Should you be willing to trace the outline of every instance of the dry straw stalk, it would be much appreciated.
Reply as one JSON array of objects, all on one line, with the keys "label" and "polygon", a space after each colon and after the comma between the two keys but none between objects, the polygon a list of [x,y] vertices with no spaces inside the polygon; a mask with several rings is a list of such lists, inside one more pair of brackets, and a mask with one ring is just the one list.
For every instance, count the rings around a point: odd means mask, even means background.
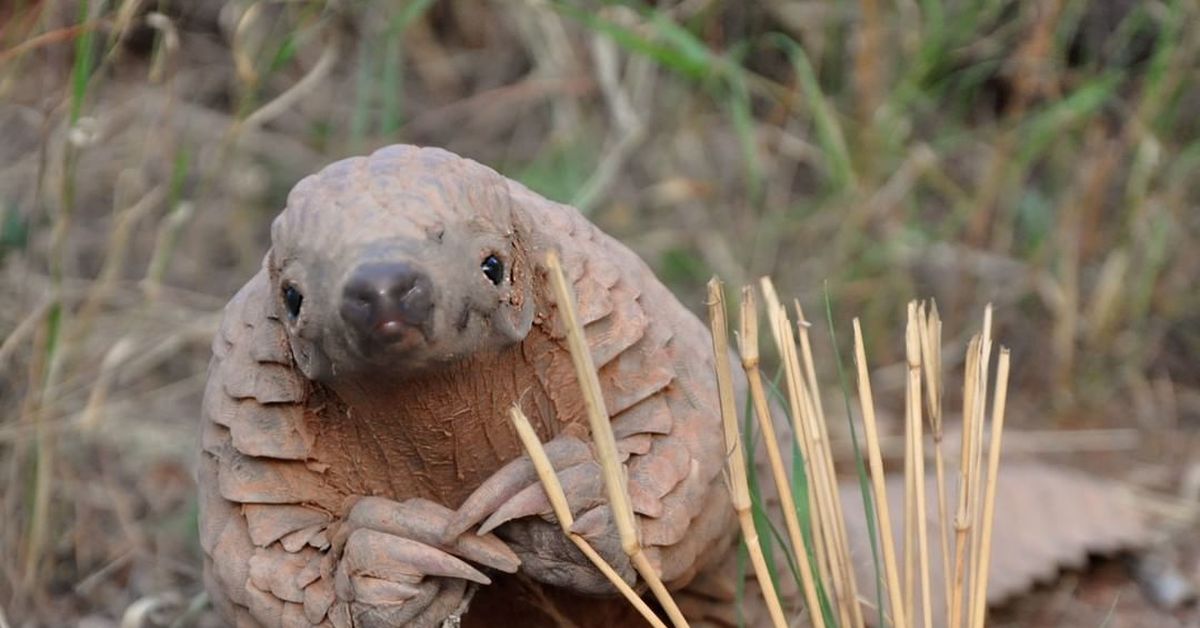
[{"label": "dry straw stalk", "polygon": [[[1001,349],[996,378],[990,440],[984,440],[992,309],[986,310],[982,332],[968,344],[964,383],[964,416],[956,513],[949,513],[942,450],[941,322],[936,307],[913,302],[908,305],[904,344],[907,364],[904,440],[905,453],[904,538],[903,573],[897,556],[870,379],[860,322],[853,320],[855,360],[866,447],[877,518],[890,627],[933,626],[934,619],[927,521],[924,416],[927,409],[935,466],[942,555],[946,606],[940,609],[949,627],[983,628],[994,510],[1010,353]],[[818,628],[827,625],[818,590],[830,594],[838,625],[862,628],[864,622],[853,569],[835,469],[803,311],[796,302],[797,325],[795,333],[768,277],[761,280],[773,337],[779,350],[795,436],[808,482],[809,544],[805,538],[763,383],[758,345],[757,303],[751,287],[742,290],[738,347],[752,406],[765,440],[764,447],[776,487],[811,624]],[[556,254],[549,254],[547,262],[573,361],[581,386],[621,545],[676,627],[688,624],[643,552],[596,371],[576,316],[573,297]],[[729,347],[725,296],[721,282],[715,277],[708,284],[708,304],[731,499],[773,627],[790,625],[768,569],[753,518],[753,502],[738,422]],[[564,533],[655,628],[666,625],[583,538],[570,531],[573,520],[564,493],[528,419],[514,406],[510,416],[542,482]],[[945,529],[954,527],[953,553]]]},{"label": "dry straw stalk", "polygon": [[[822,584],[836,584],[822,587],[825,591],[833,590],[838,599],[839,611],[842,621],[849,624],[854,616],[854,609],[845,606],[857,606],[853,596],[846,595],[844,583],[848,558],[837,550],[836,535],[831,524],[835,509],[830,504],[830,495],[837,492],[831,469],[827,472],[821,460],[820,430],[817,426],[819,414],[814,410],[813,395],[805,388],[795,350],[796,344],[786,312],[780,303],[769,278],[763,277],[760,283],[763,290],[774,339],[783,364],[788,402],[791,410],[792,424],[796,445],[803,459],[805,477],[809,479],[808,510],[812,518],[811,534],[817,562],[815,575],[819,577]],[[802,544],[796,548],[802,587],[810,608],[815,616],[818,610],[816,587],[806,553]],[[838,587],[830,574],[837,573],[843,584]],[[790,483],[780,487],[780,493],[789,491]],[[813,620],[824,622],[823,617]]]},{"label": "dry straw stalk", "polygon": [[569,350],[584,397],[592,436],[603,472],[608,499],[623,547],[635,568],[642,577],[677,628],[687,627],[688,623],[652,565],[641,548],[637,535],[634,516],[625,484],[625,475],[618,455],[609,417],[604,405],[597,372],[576,314],[574,296],[565,278],[557,253],[552,251],[547,256],[547,264],[559,314],[566,330]]},{"label": "dry straw stalk", "polygon": [[905,612],[895,553],[893,530],[879,440],[872,392],[859,319],[855,318],[853,322],[855,355],[858,374],[858,388],[867,444],[872,483],[877,506],[886,583],[893,624],[896,628],[907,628]]},{"label": "dry straw stalk", "polygon": [[836,573],[834,584],[844,624],[859,627],[864,625],[846,531],[845,520],[827,425],[822,405],[808,331],[808,325],[798,300],[793,300],[797,318],[796,326],[804,361],[804,372],[809,394],[811,410],[817,426],[819,468],[821,481],[819,487],[826,502],[822,507],[821,520],[834,544],[831,553],[832,567]]},{"label": "dry straw stalk", "polygon": [[[708,284],[708,306],[721,411],[730,488],[733,506],[737,513],[746,546],[749,554],[774,626],[784,628],[787,624],[775,587],[768,570],[751,513],[752,504],[747,479],[746,463],[740,441],[732,377],[729,361],[728,332],[722,283],[714,277]],[[787,481],[783,473],[772,429],[767,449],[774,452],[771,458],[772,465],[780,464],[776,477]],[[765,430],[770,430],[771,417],[767,411],[759,416]],[[811,613],[817,628],[823,628],[819,611],[814,605]],[[793,544],[799,540],[799,527],[796,523]],[[789,533],[793,532],[792,525],[795,519],[794,513],[789,519]],[[802,540],[797,551],[803,553]],[[758,387],[761,398],[761,381]],[[765,408],[765,398],[761,402]]]},{"label": "dry straw stalk", "polygon": [[[906,528],[909,532],[909,538],[916,537],[921,595],[921,613],[922,625],[926,628],[932,628],[932,610],[929,566],[924,443],[921,397],[922,393],[922,380],[921,341],[919,311],[915,302],[910,302],[908,308],[908,321],[906,327],[906,357],[908,364],[908,383],[906,399],[907,432],[910,445],[908,451],[910,467],[914,475],[911,485],[915,490],[910,496],[915,500],[915,532],[910,522]],[[909,613],[915,624],[915,613]]]},{"label": "dry straw stalk", "polygon": [[551,503],[555,515],[563,532],[585,555],[654,628],[666,628],[666,626],[640,597],[600,555],[579,535],[570,531],[574,521],[563,489],[544,449],[533,427],[521,409],[514,405],[510,411],[510,417],[531,460]]},{"label": "dry straw stalk", "polygon": [[980,628],[984,626],[985,604],[991,553],[991,542],[997,480],[998,476],[1010,362],[1010,354],[1008,348],[1003,348],[1000,353],[997,369],[992,416],[992,425],[989,449],[987,482],[983,506],[980,552],[981,562],[977,565],[975,590],[972,597],[976,604],[971,623],[973,628]]},{"label": "dry straw stalk", "polygon": [[942,447],[943,433],[942,415],[941,344],[942,323],[935,302],[931,302],[928,315],[923,302],[918,308],[918,333],[921,346],[921,362],[925,385],[930,428],[934,453],[935,477],[937,496],[938,518],[940,522],[938,539],[940,547],[943,580],[942,584],[945,601],[944,616],[949,617],[951,613],[949,593],[952,589],[948,529],[945,523],[949,521],[945,475],[945,464]]}]

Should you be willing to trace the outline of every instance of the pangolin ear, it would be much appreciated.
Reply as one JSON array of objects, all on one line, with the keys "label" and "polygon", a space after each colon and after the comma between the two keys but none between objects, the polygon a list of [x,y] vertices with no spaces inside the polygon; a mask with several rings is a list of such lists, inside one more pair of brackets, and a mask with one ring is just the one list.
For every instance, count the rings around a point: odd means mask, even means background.
[{"label": "pangolin ear", "polygon": [[266,254],[262,263],[262,266],[266,273],[269,287],[268,294],[264,304],[265,314],[270,317],[282,321],[279,299],[275,298],[274,286],[279,285],[279,277],[280,269],[277,262],[274,248],[272,247]]},{"label": "pangolin ear", "polygon": [[[332,374],[332,366],[328,358],[317,344],[310,339],[293,332],[285,332],[287,342],[290,348],[294,366],[310,380],[322,380]],[[282,303],[276,291],[279,284],[280,266],[276,257],[276,252],[273,248],[268,251],[263,263],[268,278],[269,292],[264,304],[264,314],[280,322],[281,329],[287,329]]]},{"label": "pangolin ear", "polygon": [[501,308],[494,320],[495,329],[507,339],[514,343],[523,341],[531,329],[534,315],[534,300],[529,292],[521,291],[525,293],[519,296],[519,300],[515,299],[505,306]]},{"label": "pangolin ear", "polygon": [[512,230],[510,237],[513,245],[512,274],[512,285],[508,295],[508,302],[503,305],[495,318],[494,326],[506,339],[514,343],[523,341],[532,327],[536,306],[536,289],[535,282],[539,274],[537,267],[537,251],[531,250],[532,242],[530,228],[527,222],[527,214],[513,202],[510,206],[509,223]]}]

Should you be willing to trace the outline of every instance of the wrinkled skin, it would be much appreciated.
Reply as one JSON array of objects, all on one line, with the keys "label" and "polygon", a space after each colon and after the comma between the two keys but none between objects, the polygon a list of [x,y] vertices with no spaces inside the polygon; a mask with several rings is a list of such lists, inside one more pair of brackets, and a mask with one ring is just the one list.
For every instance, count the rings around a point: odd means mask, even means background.
[{"label": "wrinkled skin", "polygon": [[585,412],[542,261],[549,250],[558,250],[573,288],[626,470],[643,547],[696,625],[728,619],[734,589],[728,577],[735,524],[721,476],[723,457],[707,328],[679,304],[633,253],[589,224],[575,209],[548,201],[489,169],[441,150],[398,146],[336,163],[297,184],[275,224],[263,269],[231,300],[215,343],[202,420],[203,450],[199,468],[201,540],[206,559],[206,582],[216,605],[232,624],[252,626],[434,626],[460,616],[466,625],[503,625],[507,618],[551,626],[562,616],[581,626],[632,622],[627,603],[562,534],[506,414],[513,402],[521,405],[546,444],[576,517],[576,528],[632,583],[636,576],[619,547],[587,432]]}]

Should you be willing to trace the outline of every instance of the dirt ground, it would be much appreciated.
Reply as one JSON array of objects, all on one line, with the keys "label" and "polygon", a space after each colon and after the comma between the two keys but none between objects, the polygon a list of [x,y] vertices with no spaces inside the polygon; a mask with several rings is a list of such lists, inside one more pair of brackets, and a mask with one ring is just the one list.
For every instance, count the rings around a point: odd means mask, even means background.
[{"label": "dirt ground", "polygon": [[[1159,536],[1155,564],[1114,556],[1066,571],[991,613],[996,626],[1195,626],[1200,619],[1188,604],[1155,604],[1144,592],[1187,591],[1200,582],[1195,506],[1200,493],[1200,295],[1200,9],[1191,2],[1111,0],[855,3],[697,0],[589,6],[528,0],[218,2],[21,0],[0,7],[0,626],[217,626],[202,592],[192,470],[201,392],[220,307],[262,262],[271,220],[297,179],[338,158],[397,142],[438,145],[492,166],[555,199],[573,204],[644,257],[687,306],[702,313],[704,283],[713,272],[735,286],[768,273],[824,329],[826,292],[843,342],[852,316],[861,317],[883,408],[902,407],[904,304],[914,298],[936,298],[950,347],[963,347],[988,302],[995,306],[995,336],[1012,349],[1014,369],[1009,418],[1013,446],[1139,491]],[[829,391],[836,391],[828,334],[816,336]],[[949,380],[946,405],[960,403]]]}]

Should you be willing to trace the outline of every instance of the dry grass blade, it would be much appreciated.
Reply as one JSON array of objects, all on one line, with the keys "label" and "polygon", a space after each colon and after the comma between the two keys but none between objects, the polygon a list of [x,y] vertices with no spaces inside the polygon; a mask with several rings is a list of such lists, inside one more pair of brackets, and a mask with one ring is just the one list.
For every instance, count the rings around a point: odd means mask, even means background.
[{"label": "dry grass blade", "polygon": [[[802,588],[815,625],[822,626],[825,620],[819,611],[817,588],[813,577],[820,576],[823,582],[828,582],[827,549],[822,542],[821,509],[818,505],[820,478],[815,472],[813,439],[810,424],[813,413],[807,409],[804,386],[799,373],[798,362],[795,355],[795,346],[786,312],[779,302],[769,278],[763,277],[762,286],[774,337],[785,371],[786,392],[791,413],[795,441],[803,460],[804,472],[814,490],[807,490],[808,511],[811,515],[812,542],[817,559],[817,570],[813,569],[803,544],[796,551]],[[784,492],[790,484],[785,484],[779,491]]]},{"label": "dry grass blade", "polygon": [[819,466],[822,494],[824,501],[822,522],[827,528],[828,538],[832,538],[833,546],[830,550],[832,566],[836,574],[834,584],[843,616],[842,621],[847,625],[859,627],[864,625],[846,531],[844,511],[838,486],[833,453],[816,374],[808,330],[809,326],[798,300],[793,300],[797,318],[796,327],[803,358],[803,367],[817,427]]},{"label": "dry grass blade", "polygon": [[32,336],[45,317],[50,307],[55,303],[51,300],[47,300],[38,305],[26,315],[22,319],[0,344],[0,372],[4,369],[9,357],[14,354],[19,344]]},{"label": "dry grass blade", "polygon": [[84,431],[93,430],[97,428],[105,408],[112,385],[115,380],[119,367],[133,354],[134,344],[130,338],[126,337],[121,339],[107,352],[102,361],[96,380],[84,409],[79,424]]},{"label": "dry grass blade", "polygon": [[915,444],[913,438],[911,400],[911,382],[912,366],[909,362],[908,367],[903,429],[904,459],[903,533],[902,543],[904,612],[907,624],[913,625],[916,619],[915,610],[915,593],[917,550],[919,539],[917,535],[916,508],[916,499],[917,488],[915,484],[916,474]]},{"label": "dry grass blade", "polygon": [[949,594],[952,590],[948,528],[945,524],[949,519],[945,475],[945,464],[942,443],[944,433],[942,421],[941,336],[942,323],[935,302],[931,302],[928,317],[923,302],[918,308],[918,333],[921,346],[921,361],[924,378],[934,457],[938,519],[943,525],[939,526],[938,538],[941,556],[944,598],[947,604],[943,610],[947,619],[951,616],[950,599]]},{"label": "dry grass blade", "polygon": [[637,536],[633,511],[625,485],[625,478],[618,455],[610,421],[605,409],[597,372],[576,314],[574,297],[564,275],[557,253],[552,251],[547,256],[547,266],[557,302],[557,309],[566,330],[569,350],[583,394],[592,435],[603,472],[608,499],[623,548],[630,557],[635,568],[646,582],[676,627],[688,627],[687,622],[656,571],[642,551]]},{"label": "dry grass blade", "polygon": [[106,27],[110,25],[109,20],[93,20],[83,23],[46,32],[30,38],[8,49],[0,51],[0,67],[32,51],[46,46],[74,40],[85,33]]},{"label": "dry grass blade", "polygon": [[981,521],[982,528],[980,536],[980,561],[976,567],[974,592],[972,597],[975,605],[971,624],[972,628],[983,628],[985,614],[987,586],[990,564],[992,531],[995,507],[996,488],[998,477],[1008,380],[1010,356],[1008,349],[1002,348],[999,356],[993,401],[991,439],[990,439],[986,490],[982,506],[983,511]]},{"label": "dry grass blade", "polygon": [[830,503],[829,495],[835,483],[827,474],[824,462],[823,431],[819,424],[813,396],[802,379],[796,348],[795,337],[785,311],[781,308],[776,322],[781,326],[781,336],[784,341],[782,356],[785,362],[785,372],[789,394],[794,396],[800,403],[797,425],[801,428],[798,432],[809,484],[808,494],[813,521],[811,528],[819,575],[823,583],[837,582],[831,574],[839,573],[833,517],[834,510]]},{"label": "dry grass blade", "polygon": [[977,524],[981,516],[981,473],[988,374],[988,367],[990,359],[992,310],[989,304],[985,310],[982,333],[973,337],[968,347],[963,388],[963,416],[962,447],[960,451],[960,476],[957,513],[955,519],[955,551],[952,596],[950,603],[950,626],[961,626],[964,618],[969,622],[978,614],[983,612],[986,601],[976,598],[974,592],[980,578],[980,567],[985,560],[981,555],[980,535]]},{"label": "dry grass blade", "polygon": [[510,410],[510,417],[529,456],[551,503],[555,515],[563,532],[585,555],[654,628],[666,628],[666,626],[641,598],[599,554],[580,536],[570,531],[574,521],[564,491],[535,431],[528,419],[518,406],[514,405]]},{"label": "dry grass blade", "polygon": [[[708,306],[714,355],[714,360],[725,440],[727,464],[733,506],[737,514],[743,537],[774,626],[784,628],[787,624],[773,581],[767,567],[752,516],[752,506],[747,478],[746,464],[739,437],[732,377],[729,361],[728,332],[723,291],[720,281],[713,277],[708,284]],[[773,467],[783,471],[772,430],[767,446],[773,453],[771,460]],[[798,539],[801,544],[795,545],[797,554],[805,554],[797,523],[794,544]],[[818,607],[811,606],[810,611],[815,623],[820,626],[820,612]],[[769,412],[759,417],[762,424],[769,426],[771,419]],[[786,476],[781,474],[776,476],[778,482],[781,476],[784,481],[781,486],[786,487]],[[789,533],[795,515],[789,519]],[[781,495],[788,491],[780,490]]]},{"label": "dry grass blade", "polygon": [[[932,627],[932,614],[930,568],[928,546],[927,514],[923,419],[921,406],[922,384],[921,335],[919,331],[922,324],[916,302],[910,302],[908,309],[908,322],[906,326],[906,356],[908,363],[907,413],[908,421],[908,433],[911,444],[909,451],[914,476],[910,486],[914,489],[916,536],[921,596],[921,613],[922,625],[928,628]],[[912,532],[912,526],[905,529]]]},{"label": "dry grass blade", "polygon": [[964,383],[962,445],[960,450],[958,504],[954,521],[955,536],[954,559],[950,604],[949,625],[954,627],[961,626],[963,610],[963,592],[967,589],[969,538],[972,527],[971,478],[971,464],[975,442],[974,438],[976,417],[974,412],[979,366],[981,338],[976,334],[968,345]]},{"label": "dry grass blade", "polygon": [[[751,399],[763,433],[764,445],[778,491],[789,539],[794,549],[805,547],[794,498],[788,487],[790,482],[779,451],[779,442],[767,402],[759,363],[757,305],[752,286],[745,286],[742,295],[739,343],[743,367],[747,377]],[[836,577],[834,581],[840,619],[847,626],[862,626],[862,620],[845,544],[839,500],[835,489],[835,509],[823,509],[823,519],[833,519],[842,537],[833,537],[836,542],[828,551]],[[814,398],[819,398],[814,389],[810,389]],[[803,337],[807,349],[807,336]],[[807,563],[807,555],[801,559]]]},{"label": "dry grass blade", "polygon": [[893,529],[880,448],[872,394],[860,322],[856,317],[853,322],[856,364],[858,373],[858,387],[868,450],[868,456],[880,527],[880,539],[893,625],[897,628],[906,628],[905,614],[894,546]]},{"label": "dry grass blade", "polygon": [[[780,326],[781,350],[789,399],[796,411],[796,432],[808,483],[811,540],[817,562],[817,573],[826,592],[831,590],[829,585],[833,584],[833,591],[845,597],[845,602],[840,605],[853,604],[844,586],[837,586],[834,574],[841,578],[847,573],[843,567],[842,554],[837,551],[835,511],[830,495],[836,491],[836,478],[823,460],[822,430],[818,423],[812,395],[801,378],[794,337],[785,310],[779,308],[775,323]],[[850,623],[853,612],[848,609],[844,621]]]},{"label": "dry grass blade", "polygon": [[[966,484],[970,492],[969,503],[972,510],[971,517],[975,524],[970,539],[969,573],[972,587],[980,577],[981,551],[980,543],[981,537],[978,523],[981,519],[983,481],[984,477],[982,470],[989,368],[992,342],[991,337],[992,308],[989,303],[985,308],[983,327],[981,334],[980,357],[974,411],[975,415],[972,420],[973,440],[969,480]],[[966,618],[968,622],[981,610],[977,607],[985,604],[985,600],[978,599],[971,593],[974,589],[968,589],[968,614]]]}]

